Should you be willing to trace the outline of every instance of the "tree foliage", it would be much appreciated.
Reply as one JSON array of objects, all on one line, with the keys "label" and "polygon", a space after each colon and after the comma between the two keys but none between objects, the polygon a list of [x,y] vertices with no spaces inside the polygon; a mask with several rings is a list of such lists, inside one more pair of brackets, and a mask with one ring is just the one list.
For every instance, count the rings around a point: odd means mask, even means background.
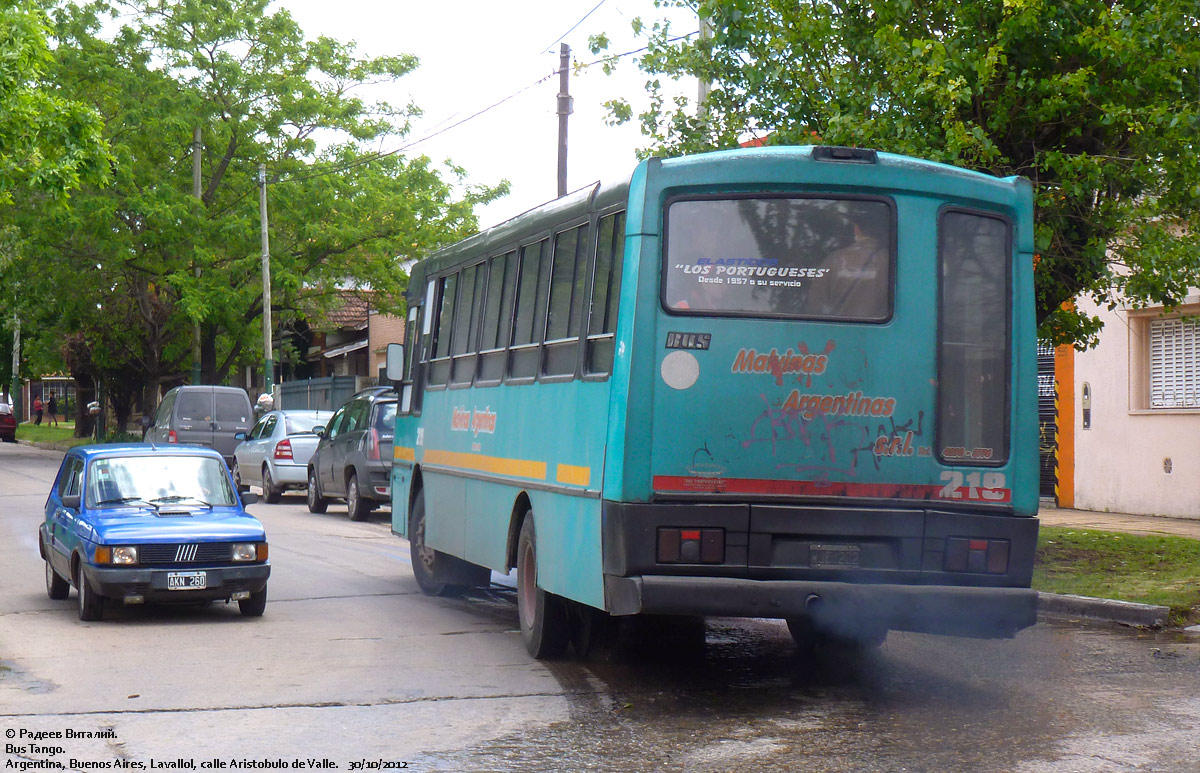
[{"label": "tree foliage", "polygon": [[[733,146],[754,136],[773,144],[832,144],[864,146],[941,161],[1002,176],[1017,174],[1031,178],[1036,188],[1037,308],[1042,338],[1084,346],[1096,344],[1100,320],[1063,305],[1083,294],[1103,304],[1178,305],[1200,278],[1200,12],[1191,0],[947,0],[659,0],[659,6],[695,7],[713,34],[680,36],[665,22],[643,28],[649,46],[639,65],[654,77],[648,84],[653,106],[638,117],[652,144],[646,153],[686,153]],[[711,79],[713,88],[699,115],[686,98],[667,99],[660,76]],[[612,102],[614,120],[633,118],[627,102]]]},{"label": "tree foliage", "polygon": [[[268,0],[99,0],[85,4],[62,2],[53,11],[54,56],[47,69],[62,93],[87,102],[103,117],[102,131],[113,152],[111,185],[84,187],[68,209],[48,211],[15,203],[11,210],[30,252],[41,256],[54,305],[44,309],[39,325],[49,337],[82,331],[92,348],[88,364],[115,395],[130,382],[147,384],[152,395],[162,381],[183,378],[192,363],[192,329],[198,324],[202,333],[202,379],[220,384],[235,367],[261,361],[262,286],[258,165],[266,164],[274,318],[286,322],[305,296],[306,307],[334,298],[338,287],[355,286],[377,289],[381,307],[398,310],[407,280],[402,264],[475,230],[474,205],[502,194],[506,186],[456,186],[466,175],[456,167],[437,167],[428,158],[381,151],[400,144],[416,107],[398,107],[359,96],[368,85],[400,79],[418,65],[413,56],[359,57],[351,45],[320,36],[309,40],[286,11],[268,9]],[[199,198],[193,194],[192,143],[196,126],[203,138]],[[52,292],[66,280],[72,292]]]}]

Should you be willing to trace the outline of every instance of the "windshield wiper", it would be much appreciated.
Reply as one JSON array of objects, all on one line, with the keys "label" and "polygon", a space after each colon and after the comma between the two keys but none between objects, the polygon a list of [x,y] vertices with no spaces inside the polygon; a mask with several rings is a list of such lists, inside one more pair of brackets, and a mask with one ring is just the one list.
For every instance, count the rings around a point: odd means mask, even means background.
[{"label": "windshield wiper", "polygon": [[214,504],[208,502],[203,499],[197,497],[181,495],[170,495],[149,500],[150,503],[156,506],[161,503],[170,503],[193,502],[212,509]]},{"label": "windshield wiper", "polygon": [[152,504],[141,497],[135,496],[129,496],[127,497],[112,498],[99,501],[96,505],[100,506],[110,504],[120,504],[136,502],[141,502],[144,504]]}]

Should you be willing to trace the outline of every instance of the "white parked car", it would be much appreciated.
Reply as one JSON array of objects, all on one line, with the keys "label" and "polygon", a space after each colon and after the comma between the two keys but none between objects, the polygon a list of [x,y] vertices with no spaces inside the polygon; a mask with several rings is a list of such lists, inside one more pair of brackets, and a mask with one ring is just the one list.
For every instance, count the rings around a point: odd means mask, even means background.
[{"label": "white parked car", "polygon": [[332,411],[294,410],[276,410],[263,415],[247,435],[239,432],[237,436],[242,442],[234,449],[233,477],[239,491],[248,491],[250,485],[262,486],[264,501],[276,504],[285,490],[302,489],[307,485],[307,465],[317,446],[319,438],[313,431],[316,427],[324,427],[332,415]]}]

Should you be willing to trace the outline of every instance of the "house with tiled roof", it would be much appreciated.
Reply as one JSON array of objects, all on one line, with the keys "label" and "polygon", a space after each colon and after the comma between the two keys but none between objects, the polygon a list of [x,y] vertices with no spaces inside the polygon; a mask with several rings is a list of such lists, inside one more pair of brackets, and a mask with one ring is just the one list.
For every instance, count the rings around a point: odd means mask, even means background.
[{"label": "house with tiled roof", "polygon": [[387,344],[404,342],[404,322],[402,318],[380,312],[372,306],[373,292],[360,290],[342,290],[332,307],[320,315],[310,316],[309,323],[312,333],[306,356],[313,377],[341,376],[355,376],[371,379],[377,378],[385,362]]}]

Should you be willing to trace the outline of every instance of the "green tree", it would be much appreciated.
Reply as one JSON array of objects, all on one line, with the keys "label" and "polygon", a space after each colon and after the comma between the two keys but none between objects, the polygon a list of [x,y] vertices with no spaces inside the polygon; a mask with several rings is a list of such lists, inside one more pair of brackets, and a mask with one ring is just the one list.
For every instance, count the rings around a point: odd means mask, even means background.
[{"label": "green tree", "polygon": [[[105,2],[60,5],[55,15],[56,58],[52,72],[63,91],[95,104],[114,155],[113,185],[80,193],[71,212],[22,211],[24,229],[58,274],[79,278],[75,293],[62,297],[55,318],[85,333],[91,356],[72,359],[89,366],[115,396],[131,374],[142,379],[152,400],[161,381],[182,379],[191,363],[192,324],[201,324],[203,380],[220,383],[235,366],[261,361],[261,288],[257,164],[267,164],[274,310],[277,318],[297,307],[299,296],[331,297],[336,286],[370,286],[397,307],[407,280],[401,263],[474,230],[473,206],[502,194],[505,186],[456,188],[463,170],[438,168],[427,159],[377,151],[384,143],[399,145],[415,108],[367,102],[355,96],[368,83],[398,79],[417,65],[412,57],[357,58],[352,46],[321,37],[309,42],[285,10],[268,13],[266,0],[132,1],[120,4],[124,25],[114,34],[101,34],[101,19],[115,7]],[[203,142],[201,197],[192,194],[191,136],[199,125]]]},{"label": "green tree", "polygon": [[[85,182],[102,183],[107,169],[108,152],[102,138],[100,117],[89,105],[62,97],[46,74],[53,61],[47,39],[47,20],[38,2],[5,3],[0,9],[0,213],[9,211],[15,198],[43,208],[62,206],[72,189]],[[4,330],[17,318],[27,318],[28,295],[26,277],[37,271],[20,232],[5,218],[0,221],[0,309],[4,311],[0,326]],[[5,392],[18,375],[12,372],[12,338],[4,334],[0,338],[0,382]]]},{"label": "green tree", "polygon": [[[1041,336],[1047,341],[1095,345],[1101,322],[1062,304],[1084,294],[1112,307],[1121,299],[1138,306],[1179,304],[1200,280],[1200,13],[1192,0],[740,0],[658,0],[662,7],[692,7],[707,20],[713,34],[680,36],[665,22],[643,29],[649,47],[639,64],[650,75],[651,108],[638,117],[653,145],[646,153],[686,153],[729,147],[754,136],[773,144],[831,144],[864,146],[941,161],[998,175],[1020,174],[1032,179],[1036,186],[1037,310]],[[684,97],[668,100],[658,75],[709,79],[714,85],[699,115]],[[633,118],[628,103],[611,102],[615,121]]]}]

